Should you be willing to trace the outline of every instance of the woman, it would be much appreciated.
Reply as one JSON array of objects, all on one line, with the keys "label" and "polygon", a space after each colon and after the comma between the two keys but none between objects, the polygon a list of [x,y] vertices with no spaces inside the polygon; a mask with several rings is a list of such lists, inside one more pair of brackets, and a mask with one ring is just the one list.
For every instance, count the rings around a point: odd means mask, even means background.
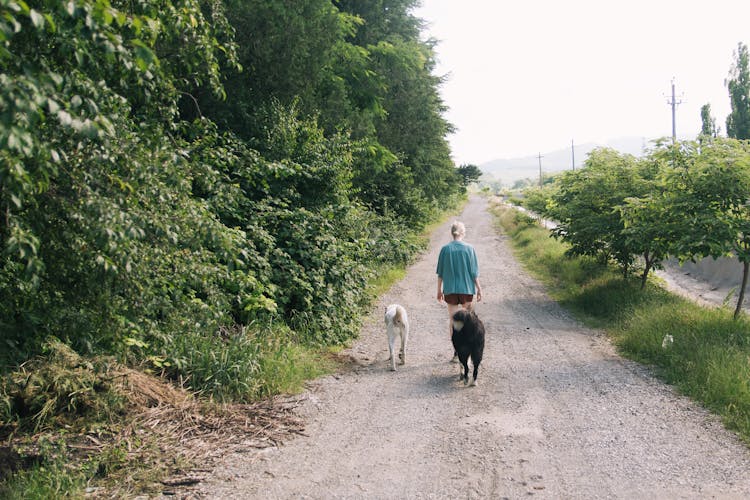
[{"label": "woman", "polygon": [[473,308],[473,300],[475,294],[477,302],[481,301],[482,295],[479,280],[479,267],[475,251],[473,246],[463,241],[465,234],[465,227],[463,223],[456,221],[451,226],[453,241],[443,246],[440,251],[437,267],[437,302],[445,301],[448,305],[449,323],[449,339],[452,335],[452,318],[456,311],[462,308],[469,310]]}]

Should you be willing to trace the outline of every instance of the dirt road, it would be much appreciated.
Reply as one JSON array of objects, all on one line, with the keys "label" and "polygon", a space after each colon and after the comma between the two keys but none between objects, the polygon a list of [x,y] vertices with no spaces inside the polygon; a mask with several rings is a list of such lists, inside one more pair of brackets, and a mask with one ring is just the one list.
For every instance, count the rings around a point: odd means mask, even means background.
[{"label": "dirt road", "polygon": [[[452,352],[447,331],[447,311],[435,298],[437,256],[440,246],[450,240],[449,223],[434,233],[429,250],[379,302],[350,352],[358,363],[353,371],[312,382],[300,410],[307,422],[306,433],[275,449],[231,456],[197,492],[208,498],[528,498],[750,498],[750,451],[713,416],[652,377],[644,367],[620,358],[603,335],[585,328],[549,299],[541,285],[525,273],[512,257],[506,237],[495,232],[483,198],[472,198],[460,218],[467,226],[466,241],[474,245],[479,258],[484,297],[477,310],[489,333],[477,388],[458,383],[458,365],[449,363]],[[403,304],[409,312],[412,329],[406,364],[394,373],[388,370],[387,342],[382,317],[384,306],[394,301]]]}]

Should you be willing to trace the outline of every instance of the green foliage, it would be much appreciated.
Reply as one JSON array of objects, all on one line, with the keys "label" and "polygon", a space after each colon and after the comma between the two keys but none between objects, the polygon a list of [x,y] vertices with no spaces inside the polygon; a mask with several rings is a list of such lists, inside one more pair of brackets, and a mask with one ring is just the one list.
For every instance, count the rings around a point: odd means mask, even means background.
[{"label": "green foliage", "polygon": [[[723,309],[704,309],[685,301],[668,299],[652,303],[652,306],[635,311],[623,327],[615,332],[618,344],[628,354],[638,360],[658,366],[663,377],[683,392],[697,399],[722,417],[727,426],[738,431],[744,439],[750,440],[750,387],[747,382],[750,376],[750,367],[747,362],[750,351],[750,324],[746,318],[735,319],[729,310]],[[671,335],[673,341],[664,345],[664,337]]]},{"label": "green foliage", "polygon": [[[11,2],[3,7],[5,19],[15,26],[2,42],[8,57],[3,61],[0,140],[6,145],[0,158],[0,186],[4,223],[0,228],[0,240],[4,249],[0,270],[0,326],[7,362],[37,351],[42,339],[52,335],[91,351],[116,350],[126,337],[150,335],[161,321],[214,324],[227,314],[231,296],[223,295],[228,287],[241,297],[252,295],[258,284],[229,269],[242,259],[242,234],[220,225],[190,193],[188,162],[179,139],[165,135],[171,127],[180,86],[208,81],[219,94],[217,50],[231,55],[231,47],[220,45],[203,16],[212,6],[190,1],[180,7],[143,2],[124,13],[104,1],[34,4],[30,9]],[[158,55],[187,41],[191,42],[180,54],[162,63]],[[225,308],[208,314],[194,306],[196,300]],[[193,321],[181,311],[181,303],[199,314]]]},{"label": "green foliage", "polygon": [[710,138],[714,138],[718,136],[718,130],[715,118],[711,114],[711,107],[709,102],[701,107],[701,121],[702,125],[700,135],[701,137]]},{"label": "green foliage", "polygon": [[[372,293],[371,280],[376,270],[403,268],[426,246],[418,232],[440,211],[456,205],[463,191],[444,136],[452,129],[442,116],[432,45],[419,40],[420,21],[409,14],[415,1],[373,2],[193,0],[71,0],[66,2],[0,0],[0,360],[4,375],[0,397],[0,416],[4,432],[30,432],[67,425],[92,425],[124,411],[125,403],[110,390],[112,364],[122,362],[168,376],[196,392],[221,401],[245,401],[299,388],[303,379],[320,373],[316,347],[345,342],[357,334],[359,318]],[[79,493],[82,477],[71,471],[69,483],[60,480],[65,471],[50,461],[1,487],[23,487],[43,497]],[[114,446],[98,465],[104,475],[121,466],[123,450]]]},{"label": "green foliage", "polygon": [[[11,366],[41,352],[44,340],[53,336],[82,353],[110,353],[133,363],[143,363],[223,398],[245,398],[262,393],[258,371],[268,353],[259,336],[230,334],[252,326],[273,324],[281,347],[288,338],[318,343],[340,342],[353,336],[373,268],[407,263],[423,247],[413,236],[439,206],[449,206],[459,191],[444,136],[449,127],[441,117],[430,46],[419,41],[418,22],[408,15],[409,1],[387,13],[324,2],[220,2],[211,0],[26,2],[8,0],[0,6],[0,212],[0,319],[1,363]],[[399,126],[415,134],[393,135]]]},{"label": "green foliage", "polygon": [[523,194],[523,198],[519,200],[522,206],[543,217],[548,216],[548,208],[552,202],[552,197],[555,192],[555,186],[547,184],[542,187],[535,186],[524,189]]},{"label": "green foliage", "polygon": [[750,147],[746,142],[733,139],[717,139],[702,145],[689,160],[681,164],[676,163],[674,200],[676,200],[674,213],[679,214],[687,232],[676,238],[675,253],[683,259],[689,258],[733,254],[743,263],[743,282],[734,315],[739,315],[744,297],[745,286],[748,280],[748,272],[750,261],[750,213],[746,203],[750,195]]},{"label": "green foliage", "polygon": [[727,137],[745,140],[750,139],[750,56],[747,45],[740,41],[734,54],[735,59],[731,68],[729,76],[725,82],[729,92],[731,112],[726,119]]},{"label": "green foliage", "polygon": [[[225,2],[227,16],[234,32],[237,45],[237,57],[243,71],[226,71],[226,101],[218,100],[202,93],[196,96],[202,110],[222,127],[230,129],[244,139],[251,139],[263,133],[262,125],[257,122],[256,111],[276,98],[286,107],[298,99],[306,114],[314,114],[322,110],[318,108],[320,88],[332,78],[331,65],[340,48],[339,44],[354,28],[353,21],[336,10],[329,0],[313,0],[302,2],[291,0],[266,1],[262,0],[230,0]],[[193,118],[199,115],[194,112],[188,117]]]},{"label": "green foliage", "polygon": [[[744,141],[716,138],[702,142],[658,143],[648,156],[640,160],[608,150],[594,150],[582,170],[563,173],[549,194],[529,190],[526,204],[533,204],[538,211],[559,222],[554,234],[571,245],[570,254],[595,256],[605,262],[611,259],[619,264],[625,276],[638,255],[644,264],[641,285],[644,289],[650,270],[659,267],[662,260],[669,255],[684,260],[733,254],[744,264],[750,262],[750,225],[746,201],[750,196],[750,149]],[[744,285],[735,310],[738,315],[744,296]],[[743,268],[743,282],[747,282],[749,265]]]},{"label": "green foliage", "polygon": [[511,236],[517,255],[527,268],[548,285],[553,295],[558,299],[571,305],[570,298],[580,293],[583,287],[601,280],[613,279],[613,275],[606,266],[590,257],[569,257],[569,245],[550,237],[550,231],[538,225],[535,220],[523,212],[501,205],[494,205],[492,211],[499,226]]},{"label": "green foliage", "polygon": [[45,500],[53,498],[80,498],[84,496],[87,483],[87,478],[84,471],[74,469],[67,464],[63,452],[64,445],[46,440],[42,440],[39,452],[40,456],[38,462],[26,470],[22,470],[0,482],[0,497],[9,500]]},{"label": "green foliage", "polygon": [[222,151],[215,168],[222,175],[197,179],[196,189],[215,209],[225,224],[243,225],[253,248],[250,266],[265,283],[269,283],[276,310],[304,338],[315,342],[340,341],[349,337],[359,315],[358,310],[367,298],[365,291],[370,271],[365,263],[407,262],[418,249],[407,238],[408,231],[398,230],[396,221],[377,216],[349,198],[351,191],[352,157],[349,143],[339,136],[327,139],[314,121],[299,118],[294,108],[287,110],[277,104],[266,136],[255,141],[268,160],[261,157],[229,134],[219,137],[194,126],[191,134],[200,135],[196,153],[207,162],[215,162],[215,152]]},{"label": "green foliage", "polygon": [[354,160],[357,167],[353,181],[355,188],[355,196],[370,209],[387,218],[396,218],[403,221],[411,227],[417,227],[429,218],[429,207],[425,202],[413,173],[407,166],[386,148],[376,142],[370,142],[363,140],[358,143],[358,147],[354,151]]},{"label": "green foliage", "polygon": [[365,21],[363,26],[356,32],[355,39],[358,45],[365,46],[374,44],[382,40],[389,40],[393,38],[406,39],[415,39],[419,38],[420,21],[409,13],[419,4],[419,0],[334,0],[334,4],[342,11],[352,13]]},{"label": "green foliage", "polygon": [[705,256],[723,256],[733,245],[743,219],[744,205],[750,192],[750,166],[747,146],[739,141],[729,139],[713,141],[709,144],[704,144],[699,150],[694,145],[688,156],[675,162],[675,167],[669,173],[675,195],[675,205],[689,220],[690,236],[686,235],[678,242],[678,254],[689,257],[694,255]]},{"label": "green foliage", "polygon": [[623,233],[624,223],[619,208],[628,197],[637,196],[646,190],[645,182],[638,169],[637,159],[629,155],[623,155],[613,150],[604,148],[591,151],[583,169],[565,172],[557,182],[557,188],[548,207],[548,213],[552,219],[558,222],[558,226],[553,230],[555,235],[570,244],[570,254],[575,255],[585,255],[597,257],[604,262],[613,259],[621,268],[626,276],[634,260],[635,250]]},{"label": "green foliage", "polygon": [[383,75],[389,85],[382,102],[387,114],[376,122],[378,141],[401,158],[403,164],[408,166],[416,182],[420,196],[435,203],[443,202],[453,194],[460,191],[461,186],[460,179],[451,161],[446,137],[453,129],[440,115],[446,109],[437,91],[441,79],[430,74],[435,64],[431,48],[415,40],[391,38],[389,42],[381,42],[376,46],[370,48],[378,73]]},{"label": "green foliage", "polygon": [[482,171],[475,165],[469,164],[465,164],[467,165],[462,165],[457,168],[457,172],[461,179],[461,184],[465,190],[470,184],[478,181],[482,174]]},{"label": "green foliage", "polygon": [[157,355],[151,361],[167,375],[176,378],[190,374],[189,385],[194,391],[212,395],[220,401],[234,401],[251,400],[260,394],[264,380],[258,376],[262,356],[271,350],[262,337],[244,328],[239,328],[233,331],[221,330],[215,335],[207,335],[202,332],[188,331],[178,336],[164,336],[152,350]]},{"label": "green foliage", "polygon": [[264,382],[257,397],[265,397],[277,394],[291,394],[301,392],[304,388],[307,381],[331,372],[335,369],[334,361],[318,352],[305,347],[293,344],[289,344],[285,346],[277,348],[261,359],[259,376]]}]

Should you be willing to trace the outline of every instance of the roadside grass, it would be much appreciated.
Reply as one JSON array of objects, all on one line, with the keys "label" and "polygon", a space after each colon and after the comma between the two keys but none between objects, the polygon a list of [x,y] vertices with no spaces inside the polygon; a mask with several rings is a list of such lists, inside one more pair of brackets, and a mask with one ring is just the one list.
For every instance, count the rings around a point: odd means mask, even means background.
[{"label": "roadside grass", "polygon": [[71,470],[58,460],[44,465],[36,465],[27,470],[20,471],[6,481],[0,483],[0,497],[9,500],[44,500],[56,498],[79,498],[84,496],[86,485],[86,477],[83,472]]},{"label": "roadside grass", "polygon": [[337,364],[329,354],[333,348],[320,349],[313,349],[302,345],[290,344],[283,349],[279,349],[261,360],[261,372],[265,381],[259,397],[268,397],[277,394],[297,394],[303,390],[306,381],[334,372],[337,368]]},{"label": "roadside grass", "polygon": [[378,297],[387,291],[392,285],[405,277],[406,273],[405,267],[383,267],[375,271],[375,275],[369,284],[371,296]]},{"label": "roadside grass", "polygon": [[645,289],[641,291],[639,278],[634,276],[626,280],[614,269],[589,258],[565,256],[566,245],[550,236],[550,231],[537,225],[533,219],[504,205],[494,204],[491,208],[498,228],[511,238],[515,254],[530,273],[546,285],[551,296],[588,326],[605,331],[624,356],[652,367],[658,376],[721,417],[727,428],[734,430],[746,443],[750,444],[750,319],[746,314],[734,321],[732,310],[724,307],[708,308],[668,292],[657,283],[658,278],[650,279]]}]

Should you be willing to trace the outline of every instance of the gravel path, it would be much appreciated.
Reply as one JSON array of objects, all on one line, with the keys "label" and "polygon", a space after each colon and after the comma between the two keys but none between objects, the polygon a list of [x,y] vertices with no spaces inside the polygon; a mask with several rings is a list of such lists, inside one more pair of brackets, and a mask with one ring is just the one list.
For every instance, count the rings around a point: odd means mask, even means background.
[{"label": "gravel path", "polygon": [[[356,361],[353,371],[311,382],[299,412],[307,420],[306,436],[297,437],[278,448],[231,456],[195,493],[206,498],[418,498],[519,498],[531,496],[547,499],[644,498],[750,498],[750,451],[713,416],[653,377],[644,367],[620,358],[604,336],[579,324],[547,296],[542,286],[522,269],[511,254],[506,236],[496,234],[484,198],[473,197],[460,218],[467,226],[466,241],[475,245],[480,264],[484,301],[476,308],[488,331],[487,342],[477,388],[458,383],[458,365],[448,363],[453,351],[447,334],[447,308],[435,301],[435,269],[439,247],[450,240],[449,222],[436,230],[429,250],[380,301],[349,352]],[[387,342],[382,317],[386,304],[400,302],[409,312],[412,330],[406,365],[389,372]]]}]

